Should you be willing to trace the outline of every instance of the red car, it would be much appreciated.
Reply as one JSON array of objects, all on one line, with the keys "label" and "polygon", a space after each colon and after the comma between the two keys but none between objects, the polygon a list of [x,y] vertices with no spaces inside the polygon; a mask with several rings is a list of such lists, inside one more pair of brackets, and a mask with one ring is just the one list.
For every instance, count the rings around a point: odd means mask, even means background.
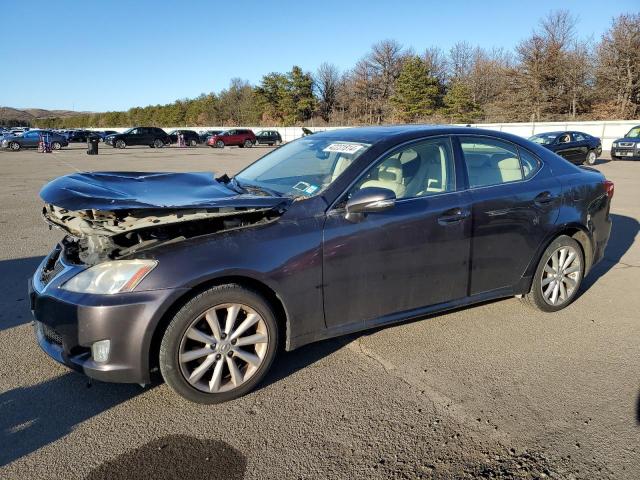
[{"label": "red car", "polygon": [[207,141],[207,145],[211,147],[223,148],[226,146],[231,146],[236,145],[240,147],[244,147],[251,148],[256,142],[256,137],[253,131],[249,129],[233,129],[210,136]]}]

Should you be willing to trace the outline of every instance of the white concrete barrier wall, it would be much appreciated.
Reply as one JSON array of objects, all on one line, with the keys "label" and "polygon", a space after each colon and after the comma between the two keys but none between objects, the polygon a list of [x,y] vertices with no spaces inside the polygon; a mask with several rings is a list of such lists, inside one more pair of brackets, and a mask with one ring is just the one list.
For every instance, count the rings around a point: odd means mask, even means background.
[{"label": "white concrete barrier wall", "polygon": [[[603,121],[569,122],[518,123],[500,123],[472,124],[473,127],[502,131],[526,138],[536,134],[553,131],[581,131],[600,138],[604,150],[610,150],[612,142],[616,139],[624,136],[633,126],[640,125],[640,120],[626,120],[624,121]],[[249,128],[256,132],[263,130],[277,130],[282,137],[284,142],[288,142],[303,136],[302,127],[260,127],[254,126],[232,127],[218,127],[214,126],[196,127],[180,126],[182,127],[165,127],[164,130],[168,132],[177,128],[194,130],[198,132],[209,130],[227,130],[233,128]],[[348,128],[340,126],[332,127],[305,127],[314,132]],[[121,132],[128,128],[98,128],[92,130],[113,130]]]}]

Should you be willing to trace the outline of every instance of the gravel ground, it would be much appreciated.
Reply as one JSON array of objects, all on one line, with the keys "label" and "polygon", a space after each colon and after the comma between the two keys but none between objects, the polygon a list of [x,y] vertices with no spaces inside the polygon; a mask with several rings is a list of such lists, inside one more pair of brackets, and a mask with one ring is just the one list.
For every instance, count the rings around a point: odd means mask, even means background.
[{"label": "gravel ground", "polygon": [[636,240],[640,210],[640,163],[605,161],[596,166],[617,184],[613,204],[613,233],[605,258],[585,281],[580,299],[557,314],[543,314],[522,306],[517,299],[502,300],[388,328],[318,343],[280,356],[263,386],[246,397],[218,406],[188,404],[162,384],[149,388],[93,382],[54,363],[35,345],[26,295],[26,279],[60,236],[60,232],[49,231],[41,219],[37,192],[48,179],[77,170],[150,170],[234,172],[265,153],[267,149],[163,149],[133,148],[121,151],[103,147],[99,156],[86,156],[81,145],[50,154],[0,152],[0,292],[0,479],[248,478],[622,478],[640,479],[640,357],[638,347],[640,336],[640,249]]}]

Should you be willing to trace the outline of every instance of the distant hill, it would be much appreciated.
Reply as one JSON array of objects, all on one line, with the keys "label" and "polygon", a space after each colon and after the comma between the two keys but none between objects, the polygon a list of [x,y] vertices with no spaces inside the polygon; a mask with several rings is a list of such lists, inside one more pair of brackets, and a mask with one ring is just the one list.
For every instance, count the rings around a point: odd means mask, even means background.
[{"label": "distant hill", "polygon": [[25,109],[17,109],[9,107],[0,107],[0,122],[5,121],[31,122],[38,119],[61,117],[69,117],[88,113],[92,112],[81,112],[66,110],[49,110],[33,108]]}]

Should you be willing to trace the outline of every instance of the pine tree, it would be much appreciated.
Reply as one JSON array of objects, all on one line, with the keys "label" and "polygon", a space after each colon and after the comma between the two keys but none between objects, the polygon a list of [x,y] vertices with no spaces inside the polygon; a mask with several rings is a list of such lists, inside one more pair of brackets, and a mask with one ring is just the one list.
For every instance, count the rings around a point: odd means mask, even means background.
[{"label": "pine tree", "polygon": [[433,113],[435,108],[439,90],[437,79],[431,76],[426,64],[420,57],[414,56],[407,59],[404,64],[395,85],[395,94],[391,97],[391,101],[400,120],[407,122],[414,122],[427,117]]},{"label": "pine tree", "polygon": [[449,88],[444,98],[444,105],[443,112],[448,116],[450,123],[471,123],[478,119],[481,115],[481,111],[479,107],[473,100],[470,89],[463,82],[454,82]]}]

